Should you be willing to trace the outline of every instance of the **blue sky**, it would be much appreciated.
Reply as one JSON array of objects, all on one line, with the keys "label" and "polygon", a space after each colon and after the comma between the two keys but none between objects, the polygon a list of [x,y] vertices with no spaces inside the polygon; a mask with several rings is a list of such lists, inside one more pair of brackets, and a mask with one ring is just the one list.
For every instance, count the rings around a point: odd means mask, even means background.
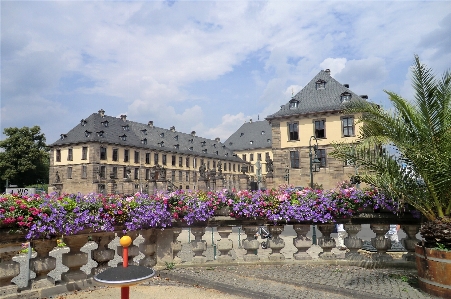
[{"label": "blue sky", "polygon": [[407,98],[412,98],[409,69],[416,54],[439,75],[451,67],[451,2],[445,1],[170,1],[127,2],[114,1],[1,1],[1,128],[39,125],[51,144],[89,115],[103,108],[111,117],[126,114],[129,120],[146,123],[151,119],[157,127],[169,128],[174,125],[178,131],[189,133],[194,130],[198,136],[225,140],[246,121],[262,119],[290,100],[292,91],[297,92],[321,70],[329,68],[333,77],[343,84],[347,83],[355,93],[368,95],[371,101],[390,107],[384,89],[397,92]]}]

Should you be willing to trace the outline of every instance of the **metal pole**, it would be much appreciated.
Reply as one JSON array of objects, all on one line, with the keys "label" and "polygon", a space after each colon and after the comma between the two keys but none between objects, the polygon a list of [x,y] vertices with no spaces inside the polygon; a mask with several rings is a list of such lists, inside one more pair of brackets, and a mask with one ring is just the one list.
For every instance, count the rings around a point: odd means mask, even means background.
[{"label": "metal pole", "polygon": [[[315,136],[311,136],[309,142],[309,149],[310,175],[310,186],[313,190],[314,185],[313,182],[313,164],[312,151],[312,147],[311,142],[313,137],[317,143],[317,140]],[[312,244],[317,245],[316,226],[317,225],[313,225],[312,232]]]}]

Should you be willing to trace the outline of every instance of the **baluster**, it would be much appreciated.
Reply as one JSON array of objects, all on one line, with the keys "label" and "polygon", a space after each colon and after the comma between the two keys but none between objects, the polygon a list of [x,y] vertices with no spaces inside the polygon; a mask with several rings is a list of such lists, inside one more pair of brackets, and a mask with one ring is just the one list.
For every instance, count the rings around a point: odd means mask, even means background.
[{"label": "baluster", "polygon": [[105,270],[108,266],[108,262],[113,259],[114,259],[115,251],[108,248],[108,244],[115,238],[115,234],[112,232],[108,232],[104,233],[94,233],[92,236],[93,240],[98,244],[98,248],[93,251],[93,259],[98,263],[98,267],[95,268],[93,274],[95,275]]},{"label": "baluster", "polygon": [[348,235],[344,240],[345,245],[348,249],[350,251],[345,253],[347,254],[345,255],[347,259],[358,260],[364,260],[367,258],[362,255],[361,256],[358,252],[362,247],[363,243],[362,239],[357,237],[357,235],[361,230],[361,224],[344,224],[344,228],[346,231]]},{"label": "baluster", "polygon": [[402,239],[401,242],[404,248],[408,251],[407,253],[403,255],[403,259],[407,261],[415,261],[415,246],[419,243],[417,242],[421,241],[416,238],[416,234],[419,232],[420,226],[419,224],[416,224],[412,225],[401,225],[401,229],[406,233],[407,237]]},{"label": "baluster", "polygon": [[204,251],[208,250],[207,249],[207,243],[204,239],[203,241],[202,238],[205,233],[205,227],[198,227],[194,228],[191,228],[191,233],[195,236],[195,240],[191,240],[191,248],[195,255],[193,258],[192,262],[195,263],[205,263],[207,259],[206,256],[203,256]]},{"label": "baluster", "polygon": [[57,247],[55,246],[53,250],[49,252],[49,256],[56,258],[55,259],[55,268],[47,274],[53,281],[54,282],[61,281],[62,279],[62,275],[69,271],[69,267],[68,267],[62,263],[64,259],[63,255],[69,253],[71,249],[68,247]]},{"label": "baluster", "polygon": [[62,279],[65,281],[75,281],[85,279],[88,277],[85,273],[79,269],[88,262],[87,254],[79,250],[86,244],[88,240],[88,236],[84,234],[67,236],[63,240],[71,250],[67,253],[63,254],[62,259],[63,264],[69,268],[69,271],[62,275]]},{"label": "baluster", "polygon": [[92,274],[92,269],[97,267],[98,263],[94,260],[92,258],[92,251],[98,248],[98,244],[96,242],[90,241],[89,241],[82,247],[81,247],[80,251],[86,253],[88,259],[87,263],[80,268],[85,274],[90,275]]},{"label": "baluster", "polygon": [[[29,278],[33,280],[36,276],[36,273],[30,269],[30,262],[29,258],[28,253],[24,253],[26,254],[19,254],[13,257],[12,256],[12,260],[18,263],[19,263],[19,274],[10,281],[16,284],[18,288],[25,288],[27,287],[29,282]],[[31,254],[31,258],[36,258],[37,254],[34,250]]]},{"label": "baluster", "polygon": [[285,260],[285,256],[281,253],[279,252],[285,247],[285,243],[284,241],[280,236],[284,229],[284,225],[271,225],[270,227],[269,225],[269,230],[272,237],[268,242],[269,242],[269,247],[272,251],[269,255],[269,257],[268,257],[270,261],[281,261]]},{"label": "baluster", "polygon": [[294,224],[293,228],[297,235],[297,237],[293,239],[293,245],[297,248],[297,252],[293,254],[294,259],[297,260],[309,260],[313,258],[307,253],[307,250],[311,247],[312,243],[311,239],[307,237],[307,233],[308,233],[310,229],[310,225],[298,224]]},{"label": "baluster", "polygon": [[376,237],[371,239],[371,245],[377,249],[377,253],[372,255],[371,258],[376,261],[383,262],[388,262],[394,260],[391,256],[387,254],[387,250],[391,248],[391,241],[389,238],[385,238],[385,235],[388,231],[391,225],[387,224],[371,224],[370,227],[372,231],[376,234]]},{"label": "baluster", "polygon": [[144,254],[144,258],[139,261],[139,265],[148,267],[152,267],[156,265],[156,238],[155,229],[149,229],[145,230],[141,230],[140,233],[144,239],[144,242],[139,245],[140,251]]},{"label": "baluster", "polygon": [[55,239],[40,239],[32,241],[33,247],[37,253],[37,257],[31,260],[31,267],[36,273],[36,277],[32,285],[33,288],[40,288],[49,287],[53,285],[47,278],[48,273],[56,267],[56,261],[54,257],[49,256],[49,252],[54,248],[56,243]]},{"label": "baluster", "polygon": [[255,239],[255,236],[258,231],[258,227],[256,226],[243,226],[243,229],[247,237],[242,243],[243,247],[246,251],[246,253],[243,257],[244,261],[254,262],[255,261],[259,261],[259,258],[257,254],[256,254],[260,244],[258,240]]},{"label": "baluster", "polygon": [[229,235],[233,232],[231,227],[217,227],[217,231],[221,238],[217,242],[217,249],[220,253],[220,254],[217,259],[219,263],[225,263],[233,261],[233,256],[232,258],[231,252],[233,248],[233,241],[229,239]]},{"label": "baluster", "polygon": [[17,253],[21,249],[21,243],[12,242],[8,244],[8,246],[0,248],[0,293],[4,295],[13,294],[17,292],[18,287],[15,285],[11,285],[11,281],[15,276],[19,275],[20,268],[18,263],[14,262],[12,259]]},{"label": "baluster", "polygon": [[109,248],[114,251],[113,255],[114,254],[112,259],[108,261],[108,266],[113,267],[117,267],[119,263],[120,263],[123,261],[122,256],[118,254],[119,248],[120,246],[121,248],[120,242],[120,238],[115,232],[115,236],[108,244],[108,248]]},{"label": "baluster", "polygon": [[336,257],[334,253],[332,253],[332,249],[336,247],[336,243],[334,238],[331,237],[331,233],[333,232],[335,225],[333,224],[318,224],[317,226],[318,230],[322,233],[322,237],[318,238],[318,244],[323,250],[323,252],[319,254],[319,257],[323,259],[336,259]]},{"label": "baluster", "polygon": [[178,257],[178,253],[182,250],[182,245],[181,241],[178,241],[178,238],[182,231],[182,228],[173,228],[173,239],[172,244],[173,258],[173,262],[177,264],[180,264],[182,261],[180,257]]}]

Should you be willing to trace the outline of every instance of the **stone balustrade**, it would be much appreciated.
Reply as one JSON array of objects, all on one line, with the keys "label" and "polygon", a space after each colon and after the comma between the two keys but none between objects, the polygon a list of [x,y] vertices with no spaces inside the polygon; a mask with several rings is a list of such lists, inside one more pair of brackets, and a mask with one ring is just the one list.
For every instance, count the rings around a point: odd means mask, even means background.
[{"label": "stone balustrade", "polygon": [[[305,223],[270,224],[259,220],[239,220],[223,216],[213,218],[207,223],[197,223],[189,227],[181,223],[174,223],[173,227],[164,229],[154,228],[138,231],[126,232],[134,241],[129,249],[129,263],[161,269],[171,264],[176,266],[193,265],[205,265],[231,263],[262,263],[271,262],[292,263],[321,261],[322,262],[345,262],[364,265],[401,265],[415,267],[413,260],[417,235],[420,227],[420,221],[409,217],[399,218],[394,215],[367,214],[341,221],[348,235],[344,240],[348,250],[337,253],[333,233],[334,224],[317,224],[318,238],[318,245],[312,245],[312,238],[308,236],[313,224]],[[31,240],[34,251],[29,262],[27,255],[18,253],[24,240],[22,235],[10,235],[3,231],[0,243],[0,296],[12,296],[24,292],[32,292],[41,296],[50,294],[40,290],[51,289],[58,293],[92,285],[92,277],[107,268],[121,266],[122,262],[122,250],[119,244],[120,237],[125,233],[119,228],[117,232],[91,232],[87,230],[76,235],[63,237],[67,247],[57,247],[56,239]],[[395,261],[388,253],[392,244],[384,235],[389,229],[389,223],[401,224],[401,229],[406,233],[406,238],[400,240],[405,250],[403,258]],[[370,240],[374,249],[372,254],[362,254],[363,240],[357,236],[362,228],[362,224],[370,225],[371,230],[376,236]],[[268,243],[268,249],[261,249],[261,239],[255,238],[259,225],[267,225],[272,237]],[[294,233],[293,237],[282,236],[287,224]],[[315,247],[319,255],[310,254]],[[288,247],[292,248],[289,255],[285,254]],[[238,226],[240,236],[235,235]]]}]

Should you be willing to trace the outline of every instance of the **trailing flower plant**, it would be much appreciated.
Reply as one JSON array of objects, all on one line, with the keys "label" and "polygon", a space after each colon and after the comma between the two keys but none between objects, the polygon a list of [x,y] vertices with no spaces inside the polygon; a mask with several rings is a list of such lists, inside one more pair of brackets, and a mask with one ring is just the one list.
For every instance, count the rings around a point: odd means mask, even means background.
[{"label": "trailing flower plant", "polygon": [[333,222],[340,218],[349,218],[367,208],[375,209],[382,207],[394,213],[402,212],[401,208],[392,200],[374,188],[365,191],[346,186],[331,190],[296,189],[282,185],[279,189],[254,191],[242,190],[235,193],[225,190],[213,192],[183,190],[158,192],[153,195],[138,193],[127,196],[94,194],[67,194],[60,196],[53,194],[35,195],[31,197],[9,194],[0,194],[0,227],[8,228],[12,232],[24,232],[27,239],[33,239],[75,234],[84,229],[95,231],[113,231],[121,226],[127,231],[158,227],[161,228],[170,227],[174,221],[184,221],[188,226],[196,222],[206,222],[215,215],[216,211],[228,206],[231,217],[242,219],[261,219],[271,222],[303,222],[326,223]]}]

